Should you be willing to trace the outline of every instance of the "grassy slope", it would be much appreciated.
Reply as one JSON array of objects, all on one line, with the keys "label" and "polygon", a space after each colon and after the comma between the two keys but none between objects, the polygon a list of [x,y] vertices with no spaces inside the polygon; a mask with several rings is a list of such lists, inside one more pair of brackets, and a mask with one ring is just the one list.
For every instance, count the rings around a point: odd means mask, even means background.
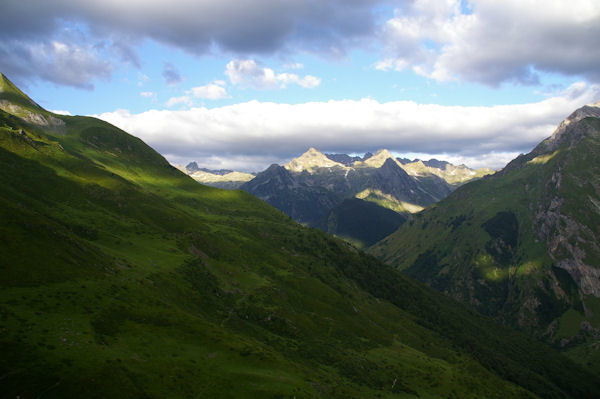
[{"label": "grassy slope", "polygon": [[[595,329],[600,327],[600,319],[594,316],[598,300],[592,296],[581,296],[568,273],[553,266],[545,241],[535,230],[541,220],[533,220],[537,211],[550,207],[555,198],[561,198],[561,214],[589,229],[581,232],[583,239],[592,232],[597,238],[600,218],[592,200],[598,196],[598,157],[600,146],[599,140],[588,137],[579,146],[568,149],[564,147],[530,162],[523,158],[521,167],[516,167],[504,174],[471,183],[458,189],[445,200],[418,215],[414,219],[370,249],[371,253],[422,281],[456,298],[466,301],[484,313],[496,316],[511,324],[533,329],[540,336],[550,324],[552,336],[548,338],[558,343],[564,338],[571,339],[576,346],[573,350],[566,348],[575,358],[600,372],[599,354],[591,337],[579,336],[581,322],[587,319]],[[513,239],[515,243],[510,249],[505,247],[503,252],[493,247],[497,241],[493,224],[502,231],[502,216],[513,214],[518,224],[514,237],[506,237],[507,241]],[[586,251],[586,264],[599,266],[597,248],[587,246],[580,240],[581,250]],[[600,122],[596,118],[580,122],[596,130]],[[531,297],[538,297],[538,308],[530,308]],[[556,287],[565,294],[555,298]],[[582,299],[588,312],[586,316],[582,306]],[[534,319],[538,325],[527,324]],[[558,190],[556,182],[561,178]]]},{"label": "grassy slope", "polygon": [[0,242],[2,257],[0,261],[0,396],[5,397],[345,397],[533,397],[523,387],[541,397],[591,397],[599,383],[561,356],[462,308],[343,243],[315,230],[304,228],[255,198],[241,191],[223,191],[202,186],[168,165],[166,161],[140,141],[103,122],[91,118],[63,117],[67,130],[53,135],[0,111]]}]

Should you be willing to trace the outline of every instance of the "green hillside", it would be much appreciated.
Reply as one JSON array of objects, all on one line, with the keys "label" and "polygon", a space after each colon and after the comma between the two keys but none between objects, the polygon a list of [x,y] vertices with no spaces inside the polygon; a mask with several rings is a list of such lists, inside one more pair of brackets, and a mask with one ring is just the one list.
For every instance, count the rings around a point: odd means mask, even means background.
[{"label": "green hillside", "polygon": [[461,307],[452,300],[409,279],[383,263],[322,232],[302,226],[246,192],[220,190],[202,186],[173,167],[140,140],[99,119],[53,115],[33,105],[0,74],[0,336],[0,397],[5,398],[365,398],[592,398],[600,389],[599,380],[550,348]]},{"label": "green hillside", "polygon": [[544,141],[529,154],[521,156],[495,175],[459,188],[446,199],[414,217],[397,231],[372,248],[371,253],[435,288],[474,307],[482,313],[494,316],[508,324],[526,330],[564,350],[580,362],[600,370],[600,355],[597,349],[600,325],[600,109],[598,104],[581,108],[561,124],[552,137]]}]

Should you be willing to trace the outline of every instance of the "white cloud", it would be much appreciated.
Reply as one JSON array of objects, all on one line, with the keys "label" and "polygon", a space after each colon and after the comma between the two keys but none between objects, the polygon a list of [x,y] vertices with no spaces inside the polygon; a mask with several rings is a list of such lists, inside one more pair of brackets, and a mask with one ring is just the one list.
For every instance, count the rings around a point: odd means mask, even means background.
[{"label": "white cloud", "polygon": [[321,79],[318,78],[311,75],[306,75],[302,78],[295,74],[285,73],[281,73],[276,76],[277,80],[279,83],[279,87],[284,88],[289,84],[297,84],[302,87],[307,88],[313,88],[318,87],[321,83]]},{"label": "white cloud", "polygon": [[226,66],[225,74],[226,74],[233,85],[237,85],[259,89],[277,88],[278,82],[275,76],[275,72],[269,68],[259,66],[254,60],[231,60]]},{"label": "white cloud", "polygon": [[375,67],[379,69],[400,69],[411,68],[416,72],[441,81],[455,79],[478,82],[494,86],[506,81],[535,85],[539,80],[539,72],[558,73],[571,76],[583,76],[593,81],[600,81],[600,47],[597,39],[600,35],[600,2],[591,0],[552,1],[540,0],[523,1],[519,0],[469,0],[469,12],[464,12],[460,0],[416,0],[404,9],[396,9],[396,15],[385,24],[382,37],[386,47],[386,56]]},{"label": "white cloud", "polygon": [[189,91],[194,97],[198,98],[214,100],[223,99],[228,97],[227,91],[225,87],[226,83],[222,79],[206,85],[191,88]]},{"label": "white cloud", "polygon": [[[226,82],[220,80],[216,80],[208,85],[194,87],[185,91],[185,95],[172,97],[164,104],[170,108],[178,105],[182,105],[188,107],[192,107],[194,104],[194,98],[216,100],[225,98],[229,98],[226,89]],[[149,92],[139,93],[143,96],[155,96],[155,93]]]},{"label": "white cloud", "polygon": [[[256,101],[210,109],[203,107],[180,111],[154,110],[135,115],[123,110],[99,115],[104,119],[138,136],[171,159],[197,160],[215,156],[221,158],[254,159],[253,167],[269,158],[274,162],[296,156],[311,146],[327,151],[357,153],[385,148],[397,153],[446,154],[447,159],[462,160],[469,165],[478,166],[500,167],[516,154],[529,151],[540,141],[550,135],[560,121],[577,108],[600,98],[600,86],[578,83],[556,96],[536,103],[484,107],[419,104],[409,101],[381,103],[371,99],[317,102],[292,105],[288,104],[264,103]],[[261,166],[266,167],[271,162],[266,162]]]},{"label": "white cloud", "polygon": [[190,106],[193,104],[192,100],[190,96],[184,95],[186,96],[171,97],[166,103],[166,107],[171,107],[182,104],[183,105]]},{"label": "white cloud", "polygon": [[144,97],[145,98],[154,98],[156,97],[156,93],[149,91],[143,91],[145,92],[140,92],[140,96]]},{"label": "white cloud", "polygon": [[51,110],[49,111],[55,114],[71,116],[72,115],[69,111],[65,110]]},{"label": "white cloud", "polygon": [[310,75],[306,75],[302,77],[292,73],[282,73],[276,74],[273,69],[259,65],[256,61],[250,59],[244,60],[235,59],[229,62],[226,66],[225,74],[233,85],[238,85],[242,87],[247,87],[262,90],[266,89],[283,88],[290,84],[296,84],[305,88],[315,88],[321,84],[321,79]]}]

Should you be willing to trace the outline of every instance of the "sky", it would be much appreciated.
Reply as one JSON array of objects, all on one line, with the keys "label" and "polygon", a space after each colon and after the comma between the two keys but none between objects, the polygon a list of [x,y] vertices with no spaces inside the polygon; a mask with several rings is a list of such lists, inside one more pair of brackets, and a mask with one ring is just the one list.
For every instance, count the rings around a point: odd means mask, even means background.
[{"label": "sky", "polygon": [[469,166],[499,168],[550,135],[561,120],[582,105],[600,100],[600,1],[592,0],[145,0],[2,0],[0,7],[0,70],[43,107],[58,113],[97,116],[144,140],[175,165],[195,161],[203,168],[259,171],[274,163],[282,164],[312,147],[331,153],[362,154],[384,148],[399,156],[424,159],[435,158]]}]

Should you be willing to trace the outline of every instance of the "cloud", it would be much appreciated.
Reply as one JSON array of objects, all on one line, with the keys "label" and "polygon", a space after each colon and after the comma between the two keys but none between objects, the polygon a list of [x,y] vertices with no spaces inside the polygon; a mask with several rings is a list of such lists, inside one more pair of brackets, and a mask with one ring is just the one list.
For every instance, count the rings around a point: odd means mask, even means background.
[{"label": "cloud", "polygon": [[226,81],[218,80],[211,83],[203,86],[193,87],[189,91],[194,97],[203,99],[216,100],[221,99],[228,98],[226,87]]},{"label": "cloud", "polygon": [[101,55],[93,47],[80,45],[57,40],[47,43],[32,44],[27,42],[13,41],[4,42],[0,41],[0,70],[13,78],[18,82],[36,77],[58,84],[90,90],[94,88],[93,80],[100,79],[108,79],[112,73],[112,65],[107,61],[103,60]]},{"label": "cloud", "polygon": [[71,116],[73,114],[67,110],[51,110],[49,111],[55,114]]},{"label": "cloud", "polygon": [[244,60],[235,59],[229,62],[226,66],[225,74],[233,85],[238,85],[242,87],[248,87],[256,89],[265,89],[284,88],[291,84],[297,84],[302,87],[307,88],[314,88],[320,85],[322,79],[309,75],[300,78],[297,74],[289,73],[284,73],[276,74],[273,69],[261,66],[255,61],[250,59]]},{"label": "cloud", "polygon": [[164,80],[166,84],[171,85],[175,85],[182,82],[183,79],[178,70],[175,66],[168,62],[164,64],[162,74]]},{"label": "cloud", "polygon": [[[371,99],[318,102],[290,105],[254,101],[217,108],[194,108],[182,111],[154,110],[136,114],[122,110],[98,116],[141,138],[173,161],[185,161],[217,158],[254,160],[247,169],[255,170],[260,163],[263,168],[272,162],[288,160],[314,146],[324,151],[358,153],[385,148],[397,153],[445,154],[445,158],[459,160],[471,165],[499,168],[519,153],[530,151],[538,142],[550,135],[560,121],[577,108],[600,98],[600,86],[577,83],[558,95],[536,103],[484,107],[420,104],[410,101],[380,103]],[[224,162],[219,167],[228,167]]]},{"label": "cloud", "polygon": [[[172,97],[164,104],[170,108],[179,105],[183,105],[187,107],[192,107],[196,98],[200,99],[217,100],[227,98],[229,97],[226,90],[226,82],[221,80],[216,80],[204,86],[197,86],[185,91],[185,95]],[[149,93],[153,95],[155,93]]]},{"label": "cloud", "polygon": [[189,107],[194,103],[189,95],[183,95],[185,96],[172,97],[166,102],[166,106],[170,108],[171,107],[182,104],[183,105],[185,105]]},{"label": "cloud", "polygon": [[600,49],[597,39],[600,35],[600,2],[587,0],[573,0],[568,2],[536,0],[527,1],[513,0],[500,1],[488,0],[469,0],[467,12],[461,0],[416,0],[405,8],[396,10],[395,17],[387,21],[382,30],[382,37],[385,47],[385,56],[375,67],[379,69],[401,69],[411,68],[418,73],[442,81],[455,79],[478,82],[495,87],[504,82],[514,82],[522,84],[538,84],[540,72],[555,73],[571,76],[581,76],[595,82],[600,81]]},{"label": "cloud", "polygon": [[[287,56],[302,53],[309,53],[328,58],[342,58],[355,48],[384,49],[377,69],[411,69],[418,73],[441,81],[457,79],[497,86],[504,82],[536,85],[542,72],[581,77],[594,82],[600,82],[600,47],[596,44],[600,33],[600,3],[592,0],[553,1],[487,0],[289,0],[283,1],[261,0],[133,0],[129,1],[77,0],[51,0],[39,1],[3,0],[0,16],[0,67],[4,72],[27,79],[44,79],[59,84],[91,89],[95,80],[108,78],[121,62],[140,68],[141,62],[135,46],[148,39],[199,56],[211,53],[231,54],[240,59],[269,55]],[[79,49],[78,59],[88,58],[93,69],[78,68],[56,77],[24,64],[40,48],[49,49],[54,41]],[[61,71],[60,61],[48,56],[43,64],[51,71]],[[394,17],[381,23],[382,15],[390,4],[397,7]]]},{"label": "cloud", "polygon": [[[123,61],[139,68],[141,64],[135,46],[147,39],[199,56],[215,51],[242,56],[255,55],[292,54],[299,51],[330,57],[344,57],[349,48],[372,39],[377,28],[375,6],[392,0],[289,0],[283,1],[261,0],[142,0],[120,1],[90,0],[49,0],[39,1],[3,0],[0,16],[0,38],[6,55],[12,55],[22,49],[49,45],[53,40],[61,40],[61,36],[75,31],[79,37],[70,43],[86,49],[93,55],[92,47],[100,43],[109,66]],[[91,87],[96,75],[83,73],[68,80],[55,79],[55,83]],[[52,79],[30,68],[25,68],[20,72],[25,78]],[[15,70],[17,65],[3,56],[0,66],[6,72],[8,64]]]},{"label": "cloud", "polygon": [[313,88],[318,87],[321,83],[321,79],[318,78],[311,75],[306,75],[301,78],[297,74],[283,73],[277,75],[277,79],[280,83],[280,87],[285,88],[289,84],[297,84],[304,88]]}]

